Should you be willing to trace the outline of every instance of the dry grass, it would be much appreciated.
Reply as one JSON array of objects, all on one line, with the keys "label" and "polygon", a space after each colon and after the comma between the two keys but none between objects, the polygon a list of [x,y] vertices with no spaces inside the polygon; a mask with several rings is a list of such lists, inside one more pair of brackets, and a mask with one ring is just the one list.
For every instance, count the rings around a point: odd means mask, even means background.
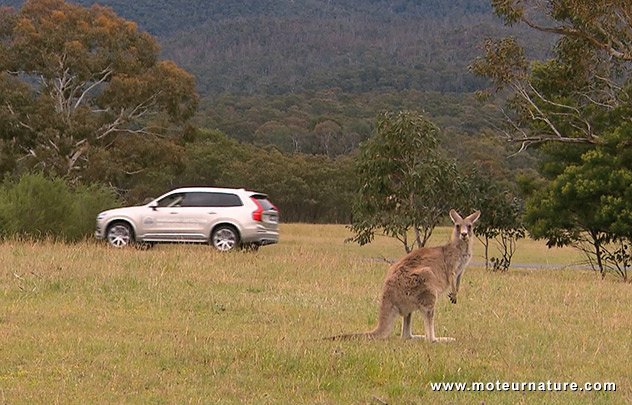
[{"label": "dry grass", "polygon": [[[632,399],[632,377],[629,372],[632,336],[631,285],[609,280],[603,281],[590,271],[511,269],[508,274],[494,274],[472,266],[465,275],[458,306],[442,299],[436,317],[438,334],[458,338],[452,345],[399,340],[397,327],[388,341],[323,342],[322,337],[373,328],[376,320],[378,294],[387,265],[371,258],[397,258],[403,249],[385,237],[366,247],[343,243],[349,232],[342,226],[284,224],[281,244],[263,248],[257,253],[218,254],[206,246],[160,246],[150,251],[116,250],[94,243],[73,244],[6,242],[0,246],[0,403],[265,403],[348,404],[481,403],[629,403]],[[494,382],[498,380],[510,382],[617,382],[617,392],[432,392],[429,382]],[[547,250],[541,243],[523,241],[515,259],[522,263],[574,264],[582,259],[573,250]],[[447,230],[441,230],[432,243],[444,242]],[[414,330],[421,333],[419,316],[413,316]]]}]

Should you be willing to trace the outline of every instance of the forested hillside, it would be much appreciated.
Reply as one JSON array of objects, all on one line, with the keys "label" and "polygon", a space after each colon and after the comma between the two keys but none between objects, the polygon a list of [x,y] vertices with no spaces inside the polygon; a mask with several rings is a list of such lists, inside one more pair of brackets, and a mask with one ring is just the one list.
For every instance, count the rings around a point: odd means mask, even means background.
[{"label": "forested hillside", "polygon": [[[88,5],[96,3],[112,7],[116,13],[139,24],[140,28],[157,36],[163,48],[163,55],[196,76],[199,91],[203,97],[213,97],[224,92],[274,95],[334,87],[353,93],[381,90],[431,90],[443,92],[470,92],[483,85],[483,81],[467,71],[467,66],[480,52],[480,46],[485,38],[506,30],[499,19],[493,16],[489,0],[466,0],[452,1],[430,0],[345,0],[275,0],[215,1],[187,0],[175,2],[140,0],[82,0],[73,2]],[[24,1],[4,0],[9,5],[19,6]],[[543,52],[534,45],[533,52]]]},{"label": "forested hillside", "polygon": [[[292,164],[296,165],[296,183],[308,181],[304,175],[319,166],[347,174],[352,169],[345,157],[372,135],[377,114],[385,110],[418,110],[439,126],[441,143],[449,155],[464,162],[493,162],[500,177],[509,178],[510,169],[532,166],[528,157],[504,162],[507,147],[490,134],[488,116],[494,113],[494,105],[482,105],[474,96],[474,92],[487,86],[486,80],[471,73],[467,67],[481,54],[485,38],[517,33],[525,40],[528,55],[545,55],[552,41],[520,28],[506,27],[493,13],[490,0],[247,0],[233,1],[79,0],[68,2],[90,7],[94,4],[111,7],[116,14],[137,24],[139,29],[157,37],[163,59],[170,60],[194,76],[200,99],[198,110],[193,120],[203,135],[218,130],[212,140],[187,129],[177,144],[149,138],[143,140],[119,139],[119,152],[103,156],[93,155],[91,164],[98,167],[100,157],[112,169],[83,172],[83,178],[112,184],[131,202],[174,186],[192,184],[249,186],[237,169],[218,175],[217,161],[208,162],[200,157],[219,147],[224,136],[238,141],[248,150],[232,145],[234,156],[276,157],[280,162],[293,158],[274,170],[280,173]],[[348,206],[341,205],[340,213],[323,215],[319,198],[305,196],[283,206],[305,206],[313,200],[316,208],[308,221],[340,220],[348,217]],[[291,183],[284,178],[279,181],[283,186],[260,183],[250,185],[268,192],[280,202],[288,194],[274,193]],[[23,162],[16,151],[3,170],[19,171]],[[25,1],[5,0],[1,4],[19,9]],[[346,183],[340,185],[337,195],[351,192],[351,187]],[[258,168],[248,167],[243,172],[251,173]],[[275,155],[275,149],[285,155]],[[297,215],[294,220],[306,220]]]},{"label": "forested hillside", "polygon": [[[210,96],[223,92],[279,94],[339,86],[343,91],[358,92],[386,89],[402,90],[409,89],[460,92],[474,91],[484,82],[467,71],[467,66],[479,53],[484,38],[508,31],[493,14],[488,0],[443,1],[439,0],[358,0],[336,1],[325,0],[217,1],[192,1],[178,2],[177,6],[165,4],[161,7],[150,1],[133,2],[117,0],[104,0],[102,4],[111,5],[117,13],[139,23],[141,27],[158,36],[163,46],[164,55],[197,76],[200,94]],[[531,51],[542,54],[543,49],[534,42]]]},{"label": "forested hillside", "polygon": [[[486,82],[468,71],[468,64],[479,55],[484,38],[501,36],[509,30],[493,14],[489,0],[343,0],[271,0],[215,1],[187,0],[174,2],[147,0],[100,0],[98,4],[109,6],[120,16],[138,23],[140,28],[158,36],[163,55],[194,75],[202,101],[197,120],[198,125],[219,129],[237,140],[266,144],[271,143],[288,152],[322,153],[331,156],[347,153],[369,136],[376,112],[385,109],[409,108],[424,111],[439,118],[439,127],[456,129],[458,133],[472,134],[484,128],[484,123],[473,111],[478,107],[472,97],[460,95],[485,87]],[[530,34],[529,52],[539,54],[545,53],[549,44]],[[6,5],[19,7],[24,1],[5,0]],[[86,6],[97,3],[91,0],[73,1]]]}]

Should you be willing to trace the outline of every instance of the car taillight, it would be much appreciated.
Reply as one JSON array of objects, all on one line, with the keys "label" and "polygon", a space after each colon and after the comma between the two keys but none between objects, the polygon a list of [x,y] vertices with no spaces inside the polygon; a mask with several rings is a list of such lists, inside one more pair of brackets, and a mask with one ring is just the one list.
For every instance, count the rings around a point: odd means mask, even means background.
[{"label": "car taillight", "polygon": [[252,212],[252,216],[253,220],[261,222],[262,220],[263,207],[261,205],[254,197],[251,197],[251,198],[255,204],[256,204],[257,208],[256,210]]}]

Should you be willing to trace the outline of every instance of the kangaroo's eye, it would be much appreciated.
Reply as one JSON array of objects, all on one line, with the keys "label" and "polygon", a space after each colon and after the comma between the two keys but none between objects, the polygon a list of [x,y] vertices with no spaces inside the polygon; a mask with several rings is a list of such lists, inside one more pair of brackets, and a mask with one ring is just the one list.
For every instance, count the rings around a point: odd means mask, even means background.
[{"label": "kangaroo's eye", "polygon": [[456,224],[456,229],[460,229],[461,225],[460,227],[460,224]]}]

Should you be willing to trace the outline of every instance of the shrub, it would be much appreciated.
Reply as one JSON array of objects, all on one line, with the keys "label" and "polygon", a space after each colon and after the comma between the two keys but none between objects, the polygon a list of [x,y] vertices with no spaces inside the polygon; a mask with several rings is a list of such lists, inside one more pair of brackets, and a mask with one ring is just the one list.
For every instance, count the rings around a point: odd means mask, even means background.
[{"label": "shrub", "polygon": [[94,231],[95,218],[99,211],[119,205],[118,199],[112,191],[103,186],[97,185],[79,185],[72,187],[61,178],[48,178],[40,173],[23,175],[18,181],[6,180],[0,187],[0,236],[5,237],[23,237],[33,239],[39,239],[47,237],[53,237],[65,240],[78,240],[88,236]]}]

